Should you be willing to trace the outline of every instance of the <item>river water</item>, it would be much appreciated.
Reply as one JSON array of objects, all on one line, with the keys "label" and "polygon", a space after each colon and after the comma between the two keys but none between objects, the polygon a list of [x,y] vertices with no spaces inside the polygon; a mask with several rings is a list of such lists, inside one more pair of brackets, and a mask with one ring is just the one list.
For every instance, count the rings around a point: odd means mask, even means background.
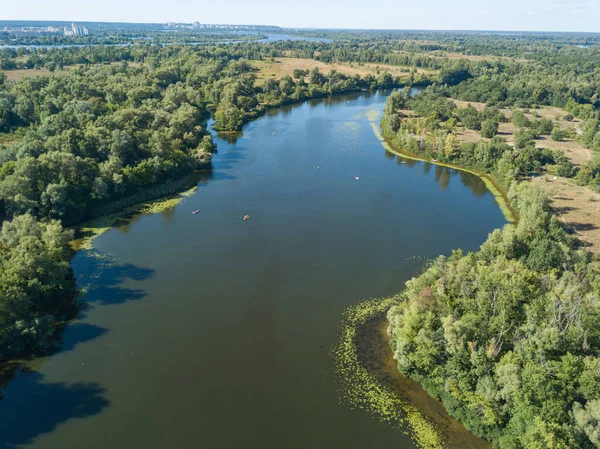
[{"label": "river water", "polygon": [[165,214],[139,216],[97,238],[94,252],[79,251],[73,263],[80,287],[88,287],[89,309],[66,329],[62,353],[35,361],[6,387],[0,406],[0,443],[5,447],[56,449],[206,448],[315,449],[319,448],[398,449],[415,447],[407,435],[341,403],[329,351],[338,334],[340,316],[346,307],[367,298],[399,292],[407,280],[418,272],[424,260],[455,249],[476,250],[490,231],[506,222],[491,195],[477,177],[424,163],[399,159],[385,150],[371,128],[385,103],[385,95],[365,93],[332,98],[279,109],[249,124],[237,141],[219,139],[212,173],[200,176],[198,193]]}]

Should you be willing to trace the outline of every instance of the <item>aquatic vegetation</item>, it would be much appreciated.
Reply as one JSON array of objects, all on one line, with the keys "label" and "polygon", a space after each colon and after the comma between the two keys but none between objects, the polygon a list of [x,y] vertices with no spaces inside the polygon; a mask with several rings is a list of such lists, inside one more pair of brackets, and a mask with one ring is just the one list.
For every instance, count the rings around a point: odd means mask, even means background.
[{"label": "aquatic vegetation", "polygon": [[70,242],[74,250],[91,250],[93,246],[92,243],[96,238],[108,231],[116,224],[120,221],[134,214],[144,214],[148,215],[152,214],[161,213],[171,209],[180,204],[197,192],[199,187],[195,186],[174,196],[144,202],[127,207],[120,212],[102,216],[84,223],[77,228],[78,238]]},{"label": "aquatic vegetation", "polygon": [[384,422],[401,428],[410,430],[410,435],[418,446],[425,449],[436,449],[444,447],[443,437],[439,429],[421,413],[418,408],[404,401],[382,384],[360,363],[357,351],[356,340],[357,332],[369,319],[385,313],[394,305],[399,303],[400,297],[391,297],[383,299],[372,299],[350,307],[343,313],[341,331],[339,340],[332,350],[337,375],[341,384],[341,395],[344,402],[355,408],[364,410],[375,415]]},{"label": "aquatic vegetation", "polygon": [[186,198],[190,197],[197,193],[198,189],[198,186],[195,186],[179,194],[180,197]]}]

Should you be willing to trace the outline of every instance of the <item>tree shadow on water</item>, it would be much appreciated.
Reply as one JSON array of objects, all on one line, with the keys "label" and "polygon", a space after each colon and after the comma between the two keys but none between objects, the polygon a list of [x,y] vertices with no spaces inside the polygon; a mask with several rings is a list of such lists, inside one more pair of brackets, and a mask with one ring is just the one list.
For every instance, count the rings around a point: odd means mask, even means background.
[{"label": "tree shadow on water", "polygon": [[111,403],[104,397],[105,389],[96,383],[79,383],[69,384],[62,382],[44,382],[44,377],[41,373],[20,368],[11,374],[17,382],[11,382],[4,391],[4,397],[0,402],[0,448],[15,448],[25,444],[30,444],[38,437],[53,431],[60,424],[73,419],[90,417],[96,415]]},{"label": "tree shadow on water", "polygon": [[144,289],[123,287],[123,283],[129,280],[142,281],[155,277],[155,269],[140,267],[129,263],[121,264],[111,259],[89,255],[83,260],[78,260],[78,286],[86,290],[84,298],[86,304],[110,305],[121,304],[129,301],[143,299],[148,294]]},{"label": "tree shadow on water", "polygon": [[79,344],[88,342],[100,337],[108,333],[108,329],[94,324],[82,322],[76,322],[68,325],[61,336],[56,347],[60,352],[64,352],[72,350]]}]

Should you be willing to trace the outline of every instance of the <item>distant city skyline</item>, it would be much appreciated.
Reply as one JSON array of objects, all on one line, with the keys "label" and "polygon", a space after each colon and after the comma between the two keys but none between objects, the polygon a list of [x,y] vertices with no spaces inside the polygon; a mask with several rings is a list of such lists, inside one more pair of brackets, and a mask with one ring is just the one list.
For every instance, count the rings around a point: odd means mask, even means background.
[{"label": "distant city skyline", "polygon": [[153,0],[104,0],[93,4],[76,0],[29,0],[25,2],[11,2],[2,8],[2,20],[37,20],[79,22],[125,22],[154,23],[183,22],[274,25],[283,27],[316,28],[406,29],[529,31],[553,31],[600,32],[600,0],[515,0],[467,0],[451,2],[443,0],[423,0],[419,2],[404,0],[373,0],[367,3],[354,0],[305,0],[301,2],[288,2],[273,0],[229,0],[225,2],[195,3],[189,0],[172,0],[168,2]]}]

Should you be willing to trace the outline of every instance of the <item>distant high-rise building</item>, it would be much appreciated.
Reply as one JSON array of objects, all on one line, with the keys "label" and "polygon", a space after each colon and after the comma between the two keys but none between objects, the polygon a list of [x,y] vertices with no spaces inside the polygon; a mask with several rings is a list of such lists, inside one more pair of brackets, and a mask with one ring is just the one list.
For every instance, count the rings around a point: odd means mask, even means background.
[{"label": "distant high-rise building", "polygon": [[80,26],[73,22],[70,28],[68,27],[64,27],[64,35],[67,36],[89,35],[89,31],[86,27]]}]

